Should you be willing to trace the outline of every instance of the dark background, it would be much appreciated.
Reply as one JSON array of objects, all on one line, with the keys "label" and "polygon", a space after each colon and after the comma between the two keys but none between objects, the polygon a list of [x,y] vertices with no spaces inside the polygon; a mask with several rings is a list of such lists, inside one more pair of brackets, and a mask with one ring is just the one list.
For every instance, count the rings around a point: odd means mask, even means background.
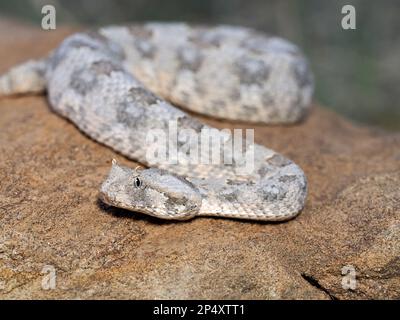
[{"label": "dark background", "polygon": [[[0,5],[0,16],[15,17],[40,26],[42,17],[41,9],[44,4],[53,4],[57,9],[57,24],[101,25],[152,20],[173,21],[182,21],[214,24],[219,23],[249,26],[284,37],[299,45],[310,59],[316,78],[316,90],[315,99],[321,104],[333,109],[359,122],[394,130],[400,130],[400,1],[396,0],[373,1],[369,0],[330,1],[326,0],[305,0],[301,1],[289,0],[230,0],[163,0],[82,0],[1,0]],[[341,9],[344,4],[352,4],[357,10],[357,30],[343,30],[341,26],[342,16]]]}]

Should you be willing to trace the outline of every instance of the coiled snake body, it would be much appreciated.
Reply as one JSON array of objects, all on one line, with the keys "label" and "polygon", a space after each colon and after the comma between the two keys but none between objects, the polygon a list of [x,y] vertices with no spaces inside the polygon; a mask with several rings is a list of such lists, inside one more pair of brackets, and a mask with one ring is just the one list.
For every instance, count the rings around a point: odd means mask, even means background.
[{"label": "coiled snake body", "polygon": [[0,78],[0,95],[47,91],[50,104],[54,111],[70,120],[82,131],[95,140],[151,168],[138,171],[113,163],[110,173],[100,188],[100,198],[108,204],[166,219],[186,219],[201,215],[272,221],[287,220],[297,215],[303,208],[307,192],[307,183],[303,171],[295,164],[283,156],[263,146],[254,145],[253,171],[245,175],[237,173],[237,163],[226,164],[222,159],[209,165],[201,164],[161,162],[155,164],[147,157],[149,145],[145,142],[150,130],[167,130],[171,121],[177,122],[178,130],[191,129],[199,138],[202,131],[208,127],[173,105],[178,105],[188,110],[223,119],[263,123],[293,123],[302,118],[308,110],[313,89],[313,79],[306,60],[296,46],[280,38],[268,36],[246,28],[228,26],[206,27],[194,27],[179,23],[150,23],[143,25],[109,27],[70,36],[45,59],[24,63],[12,69]]}]

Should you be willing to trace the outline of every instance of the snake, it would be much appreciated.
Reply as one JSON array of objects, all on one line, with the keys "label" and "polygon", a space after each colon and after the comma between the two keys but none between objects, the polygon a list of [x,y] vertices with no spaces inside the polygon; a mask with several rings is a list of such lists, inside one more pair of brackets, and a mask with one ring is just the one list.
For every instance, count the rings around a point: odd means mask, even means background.
[{"label": "snake", "polygon": [[[309,63],[300,49],[288,40],[246,27],[226,25],[205,26],[174,22],[149,22],[138,24],[106,26],[73,34],[64,39],[59,46],[43,58],[27,61],[13,67],[0,76],[0,96],[33,93],[46,93],[50,107],[57,114],[69,120],[87,136],[143,166],[139,169],[125,166],[113,160],[109,172],[99,189],[99,199],[106,205],[169,220],[185,220],[200,216],[266,221],[285,221],[296,217],[304,207],[308,189],[306,176],[300,167],[287,157],[262,145],[245,142],[241,150],[252,155],[251,170],[241,171],[244,157],[230,161],[220,157],[211,162],[187,161],[188,141],[200,143],[203,132],[209,130],[230,145],[236,136],[227,134],[226,130],[211,127],[193,115],[199,114],[219,120],[267,125],[297,123],[307,116],[313,95],[314,79]],[[155,132],[168,132],[172,123],[176,123],[177,137],[175,143],[178,161],[157,161],[157,157],[149,157],[150,150],[165,150],[165,141],[155,139],[149,143],[148,137]],[[166,155],[172,157],[172,151],[167,148]],[[203,155],[208,151],[199,148],[198,152]]]}]

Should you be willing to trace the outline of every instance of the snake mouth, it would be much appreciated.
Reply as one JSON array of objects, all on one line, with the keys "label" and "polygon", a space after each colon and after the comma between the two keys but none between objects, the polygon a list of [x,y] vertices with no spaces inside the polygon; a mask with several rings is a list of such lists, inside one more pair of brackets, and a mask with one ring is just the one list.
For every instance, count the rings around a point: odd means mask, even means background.
[{"label": "snake mouth", "polygon": [[148,214],[151,214],[148,212],[146,212],[142,209],[137,207],[133,208],[124,204],[124,203],[117,200],[116,196],[112,196],[106,192],[107,191],[101,189],[98,195],[98,198],[104,203],[110,206],[118,208],[135,212],[140,212]]},{"label": "snake mouth", "polygon": [[110,197],[106,192],[100,191],[98,197],[102,202],[110,206],[121,209],[130,211],[134,213],[139,213],[154,217],[159,219],[168,220],[189,220],[195,216],[195,212],[188,212],[184,215],[179,215],[179,218],[175,213],[166,214],[156,213],[163,210],[157,210],[153,206],[152,210],[144,206],[139,206],[131,207],[120,202],[115,199],[115,197]]},{"label": "snake mouth", "polygon": [[98,198],[104,203],[108,205],[113,205],[113,202],[108,196],[105,192],[101,191],[100,191],[98,195]]},{"label": "snake mouth", "polygon": [[108,194],[102,190],[101,189],[98,195],[98,199],[104,203],[110,206],[116,207],[120,207],[117,202],[115,198],[116,197],[112,197]]}]

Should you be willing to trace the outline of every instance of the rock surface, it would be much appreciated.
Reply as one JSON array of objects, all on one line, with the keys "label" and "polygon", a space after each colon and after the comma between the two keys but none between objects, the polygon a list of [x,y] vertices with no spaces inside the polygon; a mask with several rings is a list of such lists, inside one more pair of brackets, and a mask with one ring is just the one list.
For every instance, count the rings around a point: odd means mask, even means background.
[{"label": "rock surface", "polygon": [[[157,220],[143,215],[106,207],[97,200],[97,189],[108,172],[112,157],[131,166],[135,164],[91,140],[77,130],[74,126],[51,111],[44,97],[1,98],[0,108],[0,298],[156,298],[305,299],[400,299],[400,135],[355,125],[331,112],[316,106],[306,121],[294,126],[255,127],[256,141],[284,154],[303,167],[309,181],[309,195],[305,208],[299,217],[286,223],[271,224],[207,218],[199,218],[186,222],[174,223]],[[44,31],[0,20],[1,34],[0,73],[12,65],[28,58],[39,57],[55,46],[70,30]],[[55,290],[43,290],[42,285],[48,284],[47,265],[55,268],[57,277]],[[220,128],[233,128],[227,123],[202,119]],[[352,270],[356,272],[355,289],[351,280]]]}]

